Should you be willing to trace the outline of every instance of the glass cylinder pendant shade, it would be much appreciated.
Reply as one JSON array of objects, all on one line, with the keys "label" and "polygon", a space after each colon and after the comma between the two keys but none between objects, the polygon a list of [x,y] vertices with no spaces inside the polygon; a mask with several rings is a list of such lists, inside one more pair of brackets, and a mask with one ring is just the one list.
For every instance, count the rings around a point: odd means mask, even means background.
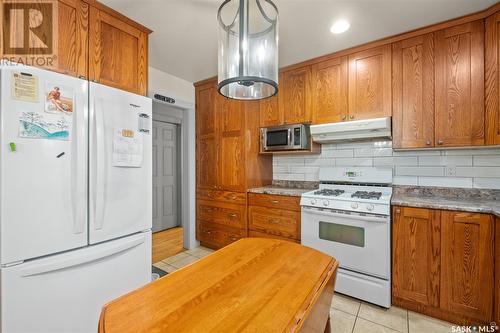
[{"label": "glass cylinder pendant shade", "polygon": [[218,10],[218,89],[221,94],[229,98],[244,100],[255,100],[267,98],[276,94],[278,90],[278,13],[277,8],[271,0],[225,0]]}]

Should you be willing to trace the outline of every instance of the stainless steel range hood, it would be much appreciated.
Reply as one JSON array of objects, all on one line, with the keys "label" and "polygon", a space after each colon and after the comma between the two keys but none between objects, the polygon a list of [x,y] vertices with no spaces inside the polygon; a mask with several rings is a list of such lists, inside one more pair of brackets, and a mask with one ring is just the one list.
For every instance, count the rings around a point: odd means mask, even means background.
[{"label": "stainless steel range hood", "polygon": [[314,125],[310,126],[310,130],[313,141],[320,143],[330,143],[349,140],[377,138],[392,138],[391,127],[391,117],[385,117],[381,118],[354,121]]}]

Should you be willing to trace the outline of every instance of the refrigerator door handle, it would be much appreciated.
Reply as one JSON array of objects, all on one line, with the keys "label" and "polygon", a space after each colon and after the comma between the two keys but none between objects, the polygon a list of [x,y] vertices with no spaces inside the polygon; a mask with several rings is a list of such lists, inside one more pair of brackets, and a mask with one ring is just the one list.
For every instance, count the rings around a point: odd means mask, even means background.
[{"label": "refrigerator door handle", "polygon": [[[85,138],[86,136],[88,126],[86,120],[87,120],[88,106],[87,104],[81,114],[74,115],[74,121],[73,128],[75,128],[73,135],[72,149],[73,153],[71,154],[72,162],[71,160],[72,166],[71,179],[69,191],[71,197],[73,225],[73,231],[75,235],[85,231],[86,221],[86,202],[81,200],[81,191],[86,192],[87,185],[86,182],[86,178],[80,175],[85,175],[87,162],[87,152],[85,140],[81,140],[81,138]],[[79,120],[83,120],[83,125],[79,124]],[[86,193],[82,194],[87,197]]]},{"label": "refrigerator door handle", "polygon": [[127,251],[144,243],[145,241],[145,236],[138,239],[134,239],[126,243],[114,246],[100,252],[79,257],[64,259],[47,264],[43,264],[27,268],[20,271],[21,277],[26,277],[43,274],[66,269],[95,261],[104,259],[117,254]]},{"label": "refrigerator door handle", "polygon": [[92,113],[93,122],[93,141],[95,155],[94,158],[95,168],[93,194],[94,229],[99,230],[103,228],[104,219],[105,195],[105,185],[103,179],[103,172],[105,172],[105,166],[102,165],[105,163],[105,157],[102,150],[105,145],[103,132],[104,130],[104,122],[102,113],[102,108],[96,111],[96,104],[97,102],[94,98],[93,102]]}]

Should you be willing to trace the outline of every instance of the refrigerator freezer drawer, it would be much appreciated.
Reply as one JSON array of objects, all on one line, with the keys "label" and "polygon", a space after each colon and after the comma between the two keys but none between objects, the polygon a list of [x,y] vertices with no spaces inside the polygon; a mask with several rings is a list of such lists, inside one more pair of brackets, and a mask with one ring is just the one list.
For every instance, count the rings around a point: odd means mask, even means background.
[{"label": "refrigerator freezer drawer", "polygon": [[82,249],[31,261],[20,265],[1,269],[1,307],[2,333],[16,332],[96,332],[101,308],[106,302],[148,283],[151,277],[151,232],[145,232]]}]

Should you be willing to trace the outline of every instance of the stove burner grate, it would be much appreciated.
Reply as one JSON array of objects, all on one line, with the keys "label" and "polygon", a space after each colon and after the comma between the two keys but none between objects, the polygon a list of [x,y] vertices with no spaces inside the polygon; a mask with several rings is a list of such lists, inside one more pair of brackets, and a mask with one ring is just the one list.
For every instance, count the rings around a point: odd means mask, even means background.
[{"label": "stove burner grate", "polygon": [[314,192],[315,195],[332,196],[338,196],[344,193],[345,192],[344,190],[336,189],[335,190],[329,189],[322,189]]},{"label": "stove burner grate", "polygon": [[368,199],[372,199],[379,200],[382,195],[382,193],[381,192],[377,192],[371,191],[373,192],[363,191],[357,191],[350,196],[353,198]]}]

